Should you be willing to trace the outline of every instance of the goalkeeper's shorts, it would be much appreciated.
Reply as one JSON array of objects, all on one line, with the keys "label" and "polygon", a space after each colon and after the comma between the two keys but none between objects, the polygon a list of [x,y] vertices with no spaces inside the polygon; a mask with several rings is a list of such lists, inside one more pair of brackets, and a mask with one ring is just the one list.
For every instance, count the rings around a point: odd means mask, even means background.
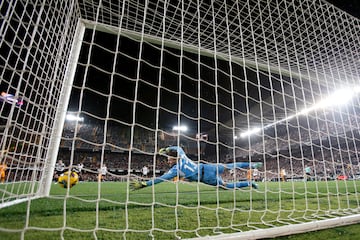
[{"label": "goalkeeper's shorts", "polygon": [[204,164],[200,167],[202,167],[202,175],[200,179],[203,183],[215,186],[220,185],[222,185],[223,182],[221,178],[218,174],[222,174],[224,170],[222,166],[221,165],[209,164]]}]

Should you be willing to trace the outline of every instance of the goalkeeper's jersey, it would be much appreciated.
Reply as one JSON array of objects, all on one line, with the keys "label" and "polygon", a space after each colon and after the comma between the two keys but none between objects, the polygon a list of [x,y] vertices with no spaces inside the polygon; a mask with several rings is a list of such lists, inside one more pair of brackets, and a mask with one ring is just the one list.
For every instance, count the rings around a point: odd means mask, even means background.
[{"label": "goalkeeper's jersey", "polygon": [[186,178],[187,180],[192,181],[197,181],[199,174],[199,169],[201,169],[201,164],[199,165],[187,157],[184,151],[181,147],[174,146],[170,146],[169,149],[178,151],[179,159],[178,161],[170,170],[160,177],[150,180],[146,182],[147,186],[149,186],[162,182],[166,180],[170,180],[177,176]]}]

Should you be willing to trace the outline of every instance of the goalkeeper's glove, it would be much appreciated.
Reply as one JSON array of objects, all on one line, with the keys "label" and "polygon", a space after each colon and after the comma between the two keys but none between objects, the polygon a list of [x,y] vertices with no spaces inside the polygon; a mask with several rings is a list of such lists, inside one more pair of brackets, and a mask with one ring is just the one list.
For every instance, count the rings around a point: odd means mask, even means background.
[{"label": "goalkeeper's glove", "polygon": [[135,180],[130,183],[130,188],[132,191],[137,190],[142,188],[147,187],[147,186],[146,182],[142,181]]},{"label": "goalkeeper's glove", "polygon": [[159,154],[166,154],[168,149],[166,148],[162,148],[159,150]]}]

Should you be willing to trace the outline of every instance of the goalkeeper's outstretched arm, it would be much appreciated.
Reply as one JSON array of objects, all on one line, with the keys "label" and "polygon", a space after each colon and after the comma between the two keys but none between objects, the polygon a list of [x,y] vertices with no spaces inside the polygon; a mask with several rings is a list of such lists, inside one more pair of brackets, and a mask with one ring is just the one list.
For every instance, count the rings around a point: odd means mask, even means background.
[{"label": "goalkeeper's outstretched arm", "polygon": [[147,182],[137,180],[133,180],[135,181],[130,182],[130,189],[134,191],[135,190],[137,190],[143,188],[147,186],[146,183]]},{"label": "goalkeeper's outstretched arm", "polygon": [[133,181],[130,183],[130,187],[132,190],[136,190],[149,186],[160,183],[167,180],[170,180],[177,176],[177,172],[173,170],[175,166],[168,171],[168,172],[161,176],[157,178],[151,179],[147,181],[141,181],[137,180]]},{"label": "goalkeeper's outstretched arm", "polygon": [[[160,183],[164,181],[173,179],[174,177],[178,176],[178,167],[176,163],[177,163],[177,158],[176,156],[178,155],[179,151],[183,153],[183,151],[181,148],[173,147],[166,147],[168,148],[163,148],[159,150],[159,154],[168,156],[168,164],[170,160],[171,163],[172,161],[173,166],[168,172],[161,176],[156,178],[151,179],[147,181],[140,181],[136,180],[130,183],[130,187],[132,190],[136,190],[149,186]],[[176,152],[175,156],[171,156],[170,154],[171,150]]]}]

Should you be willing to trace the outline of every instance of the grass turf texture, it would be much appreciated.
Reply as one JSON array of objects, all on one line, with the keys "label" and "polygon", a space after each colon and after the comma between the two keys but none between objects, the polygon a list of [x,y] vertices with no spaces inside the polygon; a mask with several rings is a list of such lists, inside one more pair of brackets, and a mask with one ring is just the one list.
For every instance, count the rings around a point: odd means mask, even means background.
[{"label": "grass turf texture", "polygon": [[[216,235],[217,230],[226,233],[232,233],[240,230],[245,231],[257,228],[267,228],[272,225],[278,226],[350,214],[359,207],[359,196],[356,192],[360,185],[359,181],[333,181],[329,182],[291,182],[281,183],[275,182],[259,183],[259,190],[246,188],[234,191],[219,189],[201,184],[191,183],[165,183],[135,191],[128,192],[127,184],[118,182],[104,182],[100,184],[93,182],[82,182],[69,190],[60,188],[57,184],[52,186],[50,197],[39,199],[5,208],[0,210],[0,233],[1,239],[20,239],[23,234],[24,239],[62,239],[97,239],[175,239],[175,235],[184,238],[192,238],[197,236]],[[284,239],[297,239],[295,235]],[[0,190],[5,189],[7,185],[1,185]],[[318,233],[325,234],[326,230]],[[318,236],[317,239],[326,239]],[[3,196],[5,191],[0,191]]]}]

